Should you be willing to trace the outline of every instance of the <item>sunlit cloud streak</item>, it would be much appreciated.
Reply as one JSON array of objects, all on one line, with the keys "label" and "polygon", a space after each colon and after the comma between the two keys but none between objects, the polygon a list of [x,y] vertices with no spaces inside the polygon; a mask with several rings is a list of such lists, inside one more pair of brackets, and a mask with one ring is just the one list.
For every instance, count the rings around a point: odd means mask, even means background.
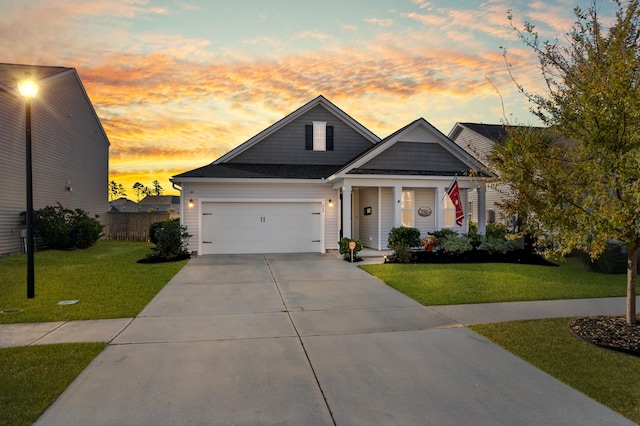
[{"label": "sunlit cloud streak", "polygon": [[[286,35],[260,33],[243,35],[236,45],[212,47],[212,40],[202,36],[155,29],[134,32],[131,27],[137,19],[176,14],[180,11],[199,11],[203,7],[196,1],[174,2],[173,8],[145,0],[94,1],[70,0],[43,0],[17,8],[2,9],[0,36],[11,48],[4,52],[6,62],[69,66],[76,68],[111,141],[109,174],[129,186],[144,178],[149,185],[153,176],[166,183],[170,176],[209,163],[321,93],[382,138],[422,115],[446,134],[456,121],[498,122],[513,113],[522,118],[527,106],[511,81],[500,46],[508,47],[508,59],[519,82],[530,87],[542,87],[535,56],[518,42],[516,33],[508,26],[506,1],[489,1],[481,7],[482,12],[435,6],[435,2],[413,0],[404,8],[390,9],[387,16],[369,14],[361,19],[334,21],[335,27],[353,36],[345,40],[323,29],[312,27]],[[543,19],[550,34],[571,26],[570,16],[541,2],[533,2],[521,19]],[[315,44],[311,47],[291,48],[294,39]],[[480,40],[479,34],[495,43],[489,47]],[[242,48],[264,48],[260,55]],[[267,14],[259,13],[257,18],[267,22]],[[31,26],[23,25],[28,16]]]}]

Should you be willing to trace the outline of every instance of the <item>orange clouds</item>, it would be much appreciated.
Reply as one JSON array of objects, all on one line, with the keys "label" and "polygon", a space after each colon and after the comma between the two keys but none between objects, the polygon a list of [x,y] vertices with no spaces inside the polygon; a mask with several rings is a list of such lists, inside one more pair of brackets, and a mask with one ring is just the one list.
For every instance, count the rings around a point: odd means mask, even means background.
[{"label": "orange clouds", "polygon": [[[500,100],[486,76],[500,89],[508,107],[520,115],[527,108],[510,81],[498,46],[482,45],[477,34],[513,40],[502,4],[490,1],[481,12],[436,8],[432,2],[417,0],[402,5],[410,8],[338,23],[334,32],[312,27],[279,36],[263,33],[245,34],[233,44],[162,29],[134,31],[130,28],[139,17],[163,16],[177,12],[147,0],[40,0],[33,6],[0,9],[3,17],[0,36],[10,47],[4,53],[5,61],[76,67],[111,142],[110,159],[111,177],[129,188],[136,180],[148,185],[157,178],[168,189],[168,177],[211,162],[321,93],[381,137],[421,116],[446,133],[456,121],[500,122]],[[509,57],[518,70],[523,70],[527,82],[536,84],[535,58],[524,49],[512,49]],[[182,10],[199,11],[203,7],[188,2],[176,3]],[[259,55],[249,52],[259,46],[267,50]],[[340,30],[348,34],[348,38],[339,38]],[[375,34],[365,33],[375,26]]]}]

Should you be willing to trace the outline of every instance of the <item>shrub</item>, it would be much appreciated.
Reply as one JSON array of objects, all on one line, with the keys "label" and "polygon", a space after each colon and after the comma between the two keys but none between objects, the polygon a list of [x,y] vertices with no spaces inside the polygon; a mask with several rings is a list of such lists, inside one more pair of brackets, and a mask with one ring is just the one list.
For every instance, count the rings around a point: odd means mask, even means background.
[{"label": "shrub", "polygon": [[155,242],[155,246],[152,252],[139,262],[147,263],[162,262],[186,259],[190,257],[187,247],[188,240],[191,235],[187,233],[187,228],[181,225],[178,219],[171,219],[154,223],[150,225],[150,239]]},{"label": "shrub", "polygon": [[451,236],[457,236],[458,234],[457,232],[451,229],[445,228],[442,229],[437,231],[430,232],[433,235],[439,240],[445,239]]},{"label": "shrub", "polygon": [[47,248],[54,249],[79,248],[87,248],[92,246],[101,238],[104,227],[97,219],[98,215],[93,218],[89,217],[88,213],[81,209],[70,210],[64,207],[58,202],[57,206],[47,206],[41,209],[34,211],[34,228],[42,238]]},{"label": "shrub", "polygon": [[388,238],[388,247],[394,251],[392,258],[393,261],[400,263],[408,263],[412,261],[413,257],[410,248],[420,246],[421,242],[420,237],[420,232],[417,228],[405,227],[394,228],[391,229]]},{"label": "shrub", "polygon": [[494,253],[504,253],[518,249],[520,244],[520,240],[509,240],[504,237],[488,236],[483,243],[480,248],[488,251]]},{"label": "shrub", "polygon": [[397,245],[392,247],[394,251],[393,255],[391,255],[390,261],[398,263],[410,263],[414,261],[414,257],[409,246],[401,245]]},{"label": "shrub", "polygon": [[363,244],[359,241],[354,239],[346,238],[347,237],[340,239],[339,244],[340,253],[347,260],[351,258],[351,251],[349,247],[349,242],[354,242],[356,243],[355,247],[353,251],[354,259],[358,252],[364,248]]},{"label": "shrub", "polygon": [[470,222],[469,225],[469,232],[465,235],[470,238],[470,241],[473,248],[476,249],[484,242],[485,238],[484,236],[479,234],[478,231],[478,227],[476,222]]},{"label": "shrub", "polygon": [[[149,229],[149,234],[148,232],[150,242],[155,245],[158,242],[156,234],[158,230],[158,229],[162,228],[164,224],[167,221],[158,221],[160,222],[155,222],[150,224]],[[178,219],[168,219],[171,220],[180,220]]]},{"label": "shrub", "polygon": [[492,237],[506,239],[506,236],[509,232],[507,225],[499,223],[493,223],[487,224],[486,229],[486,234],[487,238]]},{"label": "shrub", "polygon": [[450,253],[463,253],[469,251],[473,249],[471,242],[471,238],[466,235],[461,235],[453,233],[455,234],[450,234],[440,239],[440,246],[443,251]]},{"label": "shrub", "polygon": [[392,228],[389,234],[388,239],[388,247],[393,249],[395,246],[399,246],[414,247],[420,246],[421,241],[420,238],[420,232],[417,228],[405,227],[400,227],[398,228]]},{"label": "shrub", "polygon": [[[590,257],[586,252],[580,250],[580,255],[586,268],[590,271],[608,274],[625,274],[627,271],[627,253],[623,245],[610,243],[597,259],[593,260]],[[637,268],[640,270],[640,261]]]},{"label": "shrub", "polygon": [[104,226],[97,220],[99,216],[97,215],[93,218],[89,217],[87,213],[80,209],[76,209],[74,214],[71,217],[71,229],[72,237],[75,232],[75,246],[80,249],[85,249],[92,246],[102,237],[102,233]]}]

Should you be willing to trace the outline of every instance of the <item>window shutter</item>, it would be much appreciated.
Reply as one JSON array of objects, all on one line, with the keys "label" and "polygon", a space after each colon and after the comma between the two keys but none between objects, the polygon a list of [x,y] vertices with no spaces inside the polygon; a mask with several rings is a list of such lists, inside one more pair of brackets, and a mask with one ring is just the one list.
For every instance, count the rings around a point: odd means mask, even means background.
[{"label": "window shutter", "polygon": [[326,129],[326,150],[328,151],[332,151],[334,146],[334,127],[332,126],[327,126]]},{"label": "window shutter", "polygon": [[313,126],[311,125],[305,125],[305,149],[308,150],[313,150]]}]

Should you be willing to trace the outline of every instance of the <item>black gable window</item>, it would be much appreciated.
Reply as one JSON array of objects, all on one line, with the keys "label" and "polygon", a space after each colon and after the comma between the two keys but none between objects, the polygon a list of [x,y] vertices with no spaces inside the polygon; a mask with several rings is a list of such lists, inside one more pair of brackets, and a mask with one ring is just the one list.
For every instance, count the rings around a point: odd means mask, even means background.
[{"label": "black gable window", "polygon": [[305,150],[322,151],[332,151],[334,146],[334,130],[333,126],[327,126],[325,122],[313,121],[313,125],[305,125]]}]

